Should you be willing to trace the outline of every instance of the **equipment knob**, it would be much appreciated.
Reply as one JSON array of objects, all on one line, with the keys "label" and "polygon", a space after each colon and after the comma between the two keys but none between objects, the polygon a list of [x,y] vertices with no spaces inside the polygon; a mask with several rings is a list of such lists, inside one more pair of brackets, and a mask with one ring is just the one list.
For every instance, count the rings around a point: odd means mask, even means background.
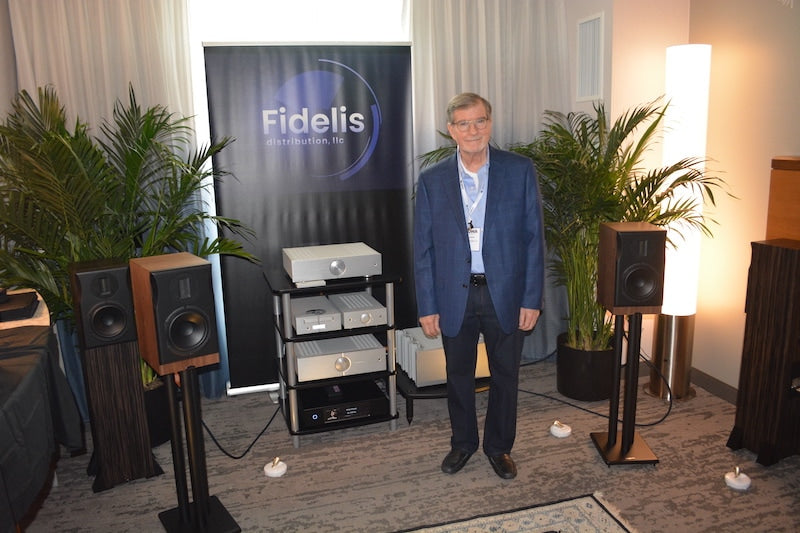
[{"label": "equipment knob", "polygon": [[372,322],[372,315],[366,312],[361,314],[360,319],[362,324],[368,324]]},{"label": "equipment knob", "polygon": [[339,259],[336,259],[331,262],[329,269],[331,273],[335,276],[341,276],[345,272],[346,268],[345,262]]},{"label": "equipment knob", "polygon": [[351,362],[349,358],[345,356],[341,356],[335,360],[335,369],[339,372],[345,372],[351,368]]}]

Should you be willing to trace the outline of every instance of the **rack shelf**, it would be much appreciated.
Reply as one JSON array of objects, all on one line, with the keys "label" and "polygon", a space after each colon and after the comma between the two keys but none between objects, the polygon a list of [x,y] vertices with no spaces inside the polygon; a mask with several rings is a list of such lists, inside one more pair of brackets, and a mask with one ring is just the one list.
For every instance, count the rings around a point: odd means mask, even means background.
[{"label": "rack shelf", "polygon": [[[283,270],[265,270],[265,277],[273,297],[274,310],[273,323],[276,333],[281,408],[295,447],[300,445],[299,436],[338,429],[388,421],[392,430],[396,430],[397,412],[394,330],[394,285],[400,281],[399,277],[388,275],[330,280],[323,286],[309,287],[296,287]],[[386,307],[387,324],[349,329],[341,329],[302,334],[296,334],[292,319],[292,299],[308,296],[365,291],[374,296]],[[385,370],[341,375],[331,372],[331,376],[323,379],[303,380],[298,379],[297,343],[318,341],[371,334],[386,349]]]}]

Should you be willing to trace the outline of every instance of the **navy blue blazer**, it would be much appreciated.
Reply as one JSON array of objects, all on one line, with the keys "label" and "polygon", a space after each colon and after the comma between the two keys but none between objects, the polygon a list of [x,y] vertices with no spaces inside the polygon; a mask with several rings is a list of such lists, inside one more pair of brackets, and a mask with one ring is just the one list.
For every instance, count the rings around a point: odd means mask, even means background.
[{"label": "navy blue blazer", "polygon": [[[490,147],[490,160],[483,242],[483,257],[488,288],[502,329],[508,334],[518,328],[520,308],[541,309],[544,279],[544,260],[545,248],[541,201],[535,169],[530,158]],[[459,182],[456,154],[422,171],[417,184],[414,226],[414,269],[418,317],[440,314],[440,329],[445,336],[453,337],[459,332],[466,307],[471,269],[471,255]]]}]

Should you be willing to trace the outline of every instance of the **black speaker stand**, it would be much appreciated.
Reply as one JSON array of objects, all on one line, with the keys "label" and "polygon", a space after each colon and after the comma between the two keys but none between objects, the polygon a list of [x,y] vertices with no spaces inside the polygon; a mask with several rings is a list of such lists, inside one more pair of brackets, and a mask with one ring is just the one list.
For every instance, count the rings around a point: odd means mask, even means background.
[{"label": "black speaker stand", "polygon": [[622,426],[622,439],[618,442],[617,437],[622,346],[625,321],[624,315],[615,315],[615,364],[612,389],[609,404],[609,421],[608,432],[592,432],[590,436],[607,465],[632,464],[658,464],[658,459],[638,433],[635,432],[635,419],[637,396],[642,317],[642,313],[635,313],[629,316],[629,333],[628,337],[624,400],[624,416]]},{"label": "black speaker stand", "polygon": [[183,406],[190,474],[194,501],[190,503],[186,481],[185,465],[175,381],[173,375],[167,376],[165,380],[169,399],[172,436],[171,442],[178,507],[159,513],[159,518],[166,531],[173,533],[207,532],[212,533],[237,533],[242,530],[217,497],[209,497],[208,484],[201,421],[201,413],[198,378],[195,367],[192,366],[180,372]]}]

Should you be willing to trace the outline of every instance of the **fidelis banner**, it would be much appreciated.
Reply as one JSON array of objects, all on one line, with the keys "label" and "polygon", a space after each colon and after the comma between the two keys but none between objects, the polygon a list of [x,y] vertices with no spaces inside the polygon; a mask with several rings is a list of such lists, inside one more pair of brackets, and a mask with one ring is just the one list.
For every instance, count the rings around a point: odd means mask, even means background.
[{"label": "fidelis banner", "polygon": [[256,231],[256,238],[246,246],[263,261],[261,266],[223,257],[222,272],[231,388],[277,382],[271,296],[264,278],[264,270],[281,267],[281,248],[362,241],[381,253],[385,272],[400,275],[405,281],[396,290],[397,324],[407,328],[415,324],[411,270],[411,241],[413,174],[410,46],[404,45],[286,45],[277,46],[217,46],[205,48],[206,71],[212,138],[232,137],[236,140],[215,158],[214,165],[233,174],[214,186],[219,215],[238,218]]}]

